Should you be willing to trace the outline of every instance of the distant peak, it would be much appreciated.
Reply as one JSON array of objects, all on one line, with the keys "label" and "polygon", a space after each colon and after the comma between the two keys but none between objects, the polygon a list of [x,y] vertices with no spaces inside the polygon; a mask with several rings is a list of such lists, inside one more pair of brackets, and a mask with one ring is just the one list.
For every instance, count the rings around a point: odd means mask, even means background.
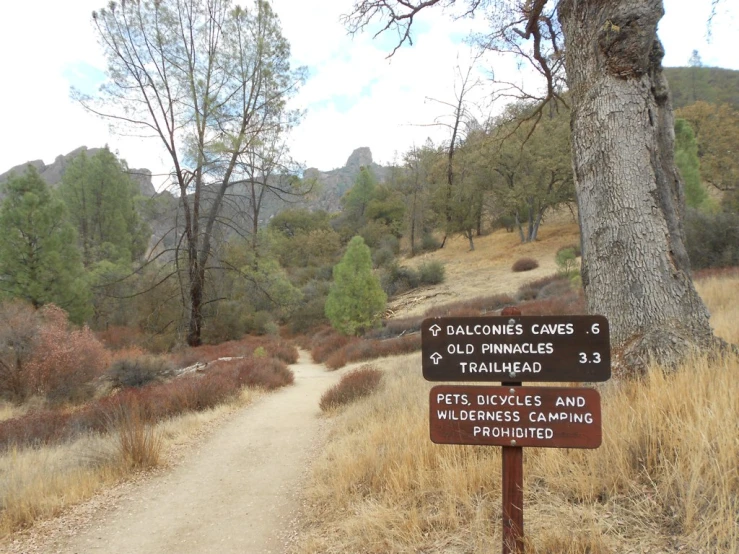
[{"label": "distant peak", "polygon": [[346,163],[346,167],[351,168],[358,168],[362,166],[370,166],[373,162],[372,154],[369,147],[362,147],[355,149],[349,157]]}]

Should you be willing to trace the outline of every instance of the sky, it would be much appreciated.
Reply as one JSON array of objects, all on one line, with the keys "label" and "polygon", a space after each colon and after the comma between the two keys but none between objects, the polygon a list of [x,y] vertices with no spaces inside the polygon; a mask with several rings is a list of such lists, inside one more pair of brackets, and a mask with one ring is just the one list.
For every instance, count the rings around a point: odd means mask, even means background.
[{"label": "sky", "polygon": [[[474,55],[463,39],[472,31],[486,29],[483,19],[454,21],[440,10],[428,10],[416,21],[413,46],[401,48],[391,59],[387,57],[394,45],[391,35],[373,39],[369,32],[349,37],[339,17],[351,11],[353,0],[271,0],[292,50],[293,64],[307,67],[309,77],[291,104],[304,111],[304,118],[290,136],[291,155],[305,166],[328,170],[343,166],[354,148],[370,146],[375,162],[389,165],[412,146],[423,144],[428,136],[436,142],[448,139],[449,131],[442,124],[451,110],[442,103],[454,101],[459,70],[466,71]],[[170,165],[156,139],[138,139],[110,134],[107,123],[88,113],[70,98],[70,86],[92,93],[105,78],[106,65],[91,22],[91,12],[106,5],[105,0],[37,0],[33,2],[1,2],[0,19],[5,23],[0,38],[0,105],[5,109],[0,125],[0,173],[26,161],[42,159],[46,164],[84,144],[89,147],[108,145],[134,168],[148,167],[155,173],[154,185],[163,188]],[[739,2],[722,0],[711,25],[711,40],[707,40],[707,25],[712,0],[665,0],[665,15],[658,28],[666,53],[664,66],[686,66],[693,50],[699,50],[703,65],[739,69],[739,54],[735,37],[739,27]],[[513,60],[489,57],[473,73],[479,84],[472,92],[480,118],[499,110],[501,105],[489,105],[491,71],[497,78],[522,79]]]}]

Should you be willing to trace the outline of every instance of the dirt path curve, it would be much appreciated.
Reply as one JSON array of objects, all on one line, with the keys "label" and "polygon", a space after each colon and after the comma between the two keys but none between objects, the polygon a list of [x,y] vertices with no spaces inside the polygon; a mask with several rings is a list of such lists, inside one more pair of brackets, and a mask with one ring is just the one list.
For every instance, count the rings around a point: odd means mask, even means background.
[{"label": "dirt path curve", "polygon": [[294,385],[263,397],[224,424],[191,452],[186,460],[172,471],[138,489],[138,493],[122,500],[116,509],[107,514],[90,529],[59,548],[58,552],[79,554],[96,553],[117,554],[197,554],[216,553],[263,554],[284,552],[286,539],[285,533],[298,509],[298,495],[304,471],[321,429],[318,404],[321,394],[338,379],[338,374],[326,372],[324,366],[311,363],[308,353],[301,351],[298,363],[291,366],[295,374]]}]

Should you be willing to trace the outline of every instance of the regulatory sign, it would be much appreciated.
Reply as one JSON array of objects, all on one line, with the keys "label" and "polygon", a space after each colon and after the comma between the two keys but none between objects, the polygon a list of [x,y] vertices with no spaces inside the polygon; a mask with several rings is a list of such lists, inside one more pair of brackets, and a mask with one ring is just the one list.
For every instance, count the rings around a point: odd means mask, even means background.
[{"label": "regulatory sign", "polygon": [[595,315],[574,316],[509,316],[487,317],[446,317],[425,319],[422,324],[422,364],[424,378],[431,381],[478,381],[597,382],[609,380],[611,373],[609,326],[606,317]]},{"label": "regulatory sign", "polygon": [[570,448],[598,448],[602,440],[600,395],[596,390],[587,388],[542,387],[465,386],[440,385],[432,387],[430,394],[430,435],[433,442],[439,444],[485,445],[504,446]]}]

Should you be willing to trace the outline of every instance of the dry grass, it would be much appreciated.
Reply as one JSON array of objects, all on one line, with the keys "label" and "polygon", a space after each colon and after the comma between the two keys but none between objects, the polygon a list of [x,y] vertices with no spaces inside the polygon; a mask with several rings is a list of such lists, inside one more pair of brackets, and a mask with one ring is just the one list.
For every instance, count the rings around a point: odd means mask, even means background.
[{"label": "dry grass", "polygon": [[722,273],[717,272],[710,276],[696,280],[696,288],[711,313],[711,323],[716,334],[730,343],[739,344],[739,271],[726,271]]},{"label": "dry grass", "polygon": [[68,443],[37,448],[11,449],[0,456],[0,537],[20,528],[30,525],[38,519],[50,517],[60,512],[66,507],[89,498],[103,488],[123,479],[144,466],[164,463],[174,449],[188,442],[206,425],[252,402],[262,392],[245,389],[231,402],[205,411],[184,414],[150,426],[143,425],[140,418],[130,426],[119,427],[118,432],[104,435],[84,435]]},{"label": "dry grass", "polygon": [[18,404],[2,400],[0,400],[0,422],[22,416],[26,413],[27,409],[24,405],[18,405]]},{"label": "dry grass", "polygon": [[[482,295],[509,294],[527,282],[554,274],[558,269],[553,256],[560,247],[579,242],[579,229],[576,223],[552,223],[542,227],[537,242],[521,244],[517,233],[508,233],[503,229],[482,237],[475,237],[475,251],[470,252],[467,240],[462,236],[451,237],[443,249],[417,256],[403,261],[404,265],[416,268],[425,262],[438,261],[444,264],[446,275],[444,283],[427,290],[414,290],[391,301],[387,307],[393,311],[395,317],[405,317],[421,315],[434,306],[445,303],[468,300]],[[521,273],[511,273],[511,266],[518,258],[531,257],[539,263],[538,269]],[[568,215],[562,220],[572,220]]]},{"label": "dry grass", "polygon": [[[655,367],[644,381],[602,385],[604,442],[598,450],[525,449],[525,520],[528,553],[557,554],[678,553],[739,553],[739,378],[739,358],[716,359],[699,356],[671,375]],[[314,467],[307,495],[303,534],[295,552],[356,553],[483,553],[500,551],[500,448],[435,445],[428,438],[428,384],[421,379],[418,353],[376,363],[386,365],[385,385],[374,395],[338,414],[330,440]],[[736,343],[739,317],[739,278],[725,277],[699,282],[699,289],[709,307],[717,334]]]}]

